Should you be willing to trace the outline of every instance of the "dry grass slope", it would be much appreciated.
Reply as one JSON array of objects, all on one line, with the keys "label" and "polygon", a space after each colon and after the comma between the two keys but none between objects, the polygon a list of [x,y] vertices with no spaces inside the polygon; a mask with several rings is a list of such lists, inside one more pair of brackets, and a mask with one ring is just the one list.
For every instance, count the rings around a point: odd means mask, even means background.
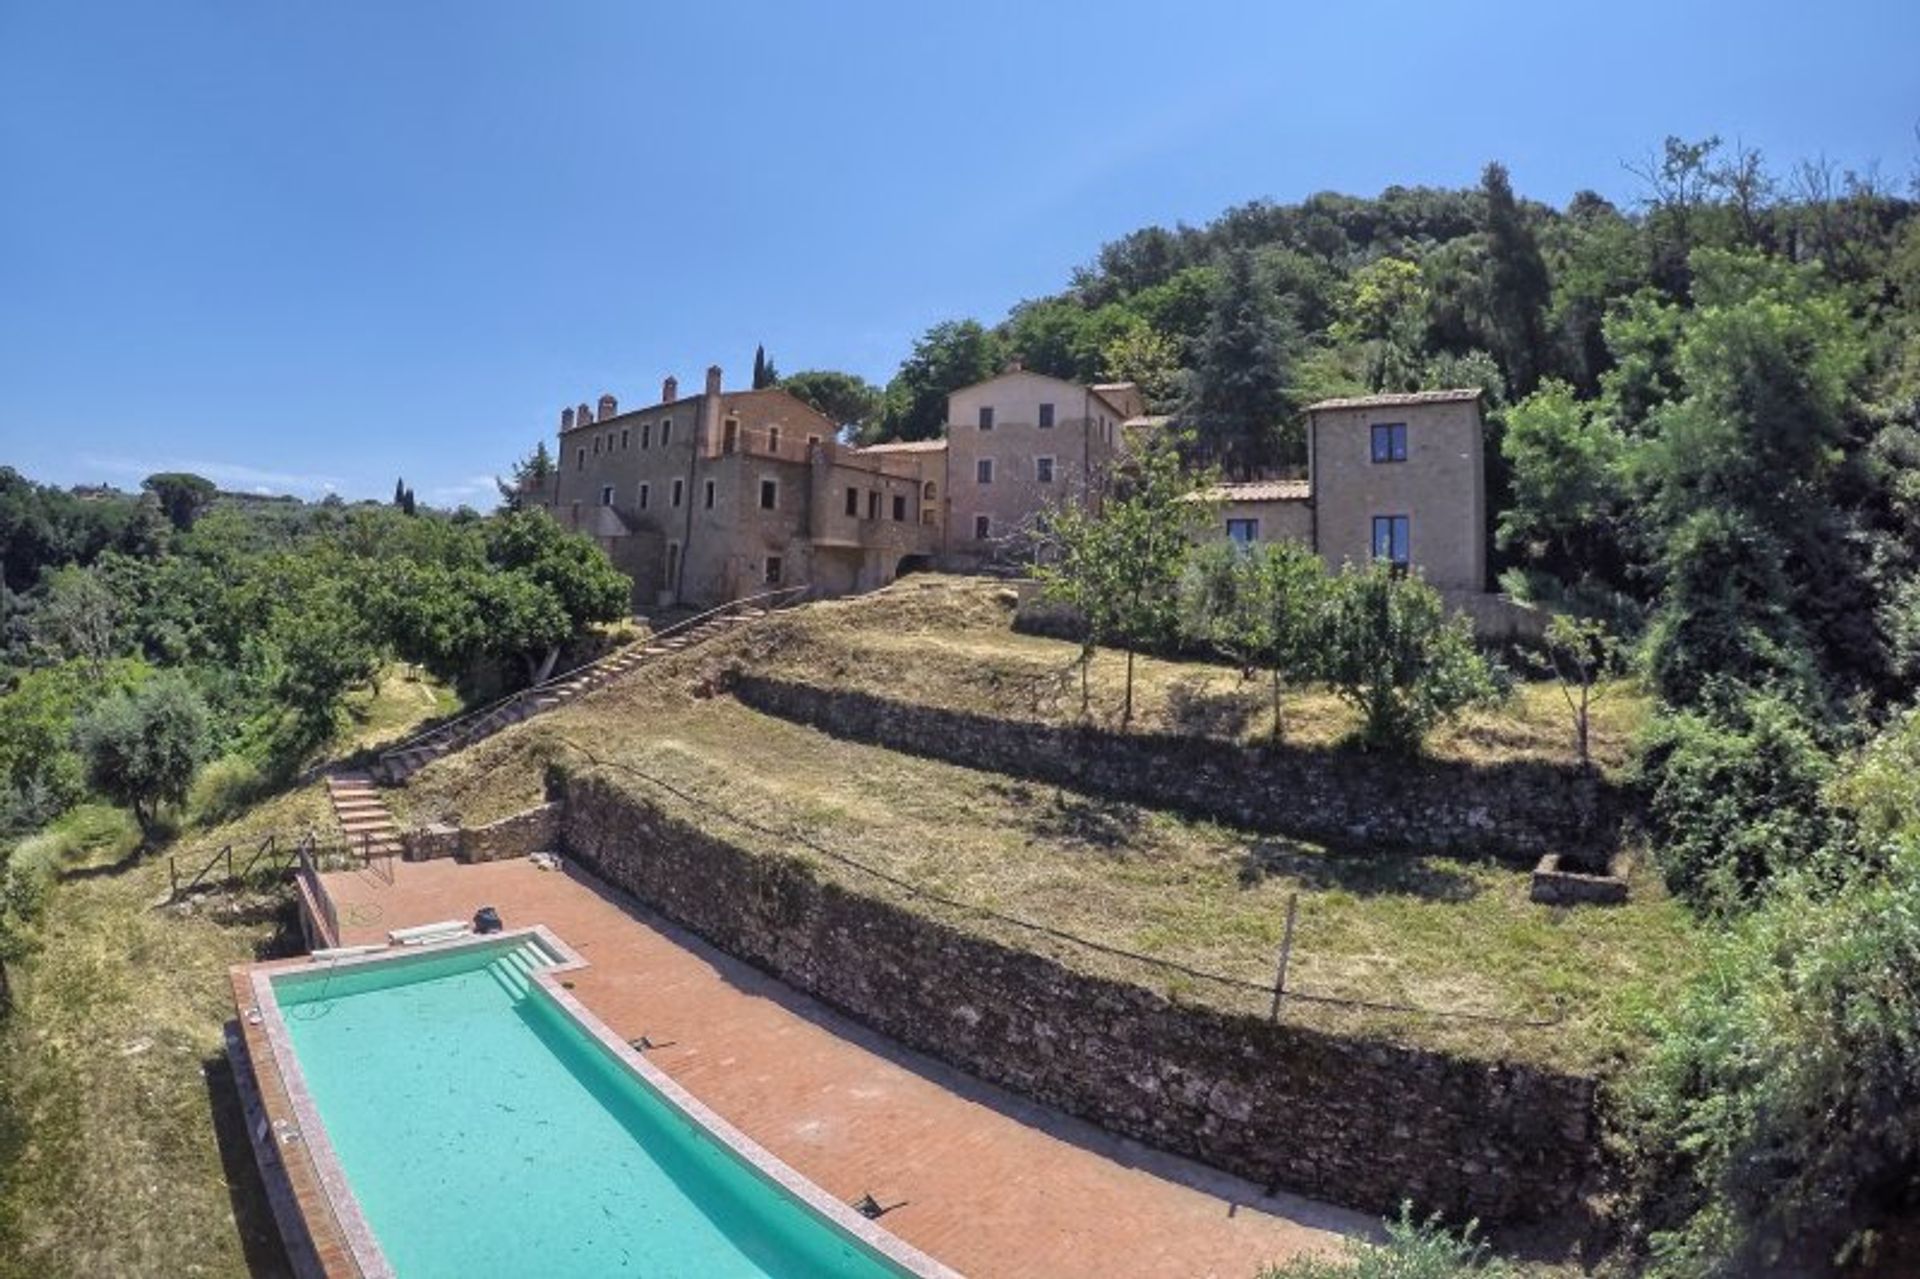
[{"label": "dry grass slope", "polygon": [[[1621,909],[1550,910],[1527,901],[1527,876],[1499,864],[1434,856],[1352,856],[833,738],[706,693],[709,676],[731,662],[750,662],[795,677],[1018,716],[1078,713],[1032,697],[1036,682],[1070,666],[1074,646],[1012,634],[992,584],[913,579],[877,596],[813,606],[614,686],[424,769],[398,800],[411,820],[487,821],[540,802],[547,765],[599,763],[619,785],[753,849],[803,859],[862,892],[901,895],[878,879],[847,868],[818,850],[842,853],[941,895],[1155,957],[1254,982],[1271,981],[1289,893],[1302,898],[1291,984],[1312,993],[1516,1018],[1562,1018],[1552,1030],[1429,1017],[1356,1013],[1290,1003],[1289,1018],[1470,1053],[1597,1069],[1633,1047],[1641,1010],[1670,992],[1694,962],[1691,926],[1648,874],[1637,875],[1634,902]],[[1177,998],[1264,1012],[1259,994],[1052,942],[1026,930],[907,895],[908,904],[1091,970],[1154,986]],[[1435,751],[1505,759],[1563,752],[1541,688],[1436,743]],[[1232,689],[1238,672],[1198,663],[1143,662],[1151,715],[1167,716],[1182,680]],[[1311,690],[1295,697],[1287,714],[1337,740],[1344,708]],[[1617,762],[1630,724],[1632,698],[1622,691],[1604,740]]]}]

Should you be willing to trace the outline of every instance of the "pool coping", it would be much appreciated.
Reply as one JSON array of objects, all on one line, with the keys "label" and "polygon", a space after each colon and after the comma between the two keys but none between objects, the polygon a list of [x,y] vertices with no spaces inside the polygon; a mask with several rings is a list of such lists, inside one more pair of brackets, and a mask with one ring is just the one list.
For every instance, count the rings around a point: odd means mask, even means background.
[{"label": "pool coping", "polygon": [[[253,1007],[242,1009],[244,1021],[262,1031],[281,1085],[295,1116],[298,1141],[304,1148],[339,1232],[362,1279],[397,1279],[353,1192],[302,1073],[272,983],[275,977],[296,972],[418,960],[452,951],[532,939],[556,961],[531,973],[532,981],[607,1052],[608,1056],[737,1158],[833,1226],[917,1279],[964,1279],[956,1271],[910,1245],[812,1182],[713,1110],[629,1044],[570,992],[562,976],[591,966],[545,924],[535,925],[424,946],[387,945],[363,954],[253,965],[242,969],[253,998]],[[301,1215],[310,1212],[301,1198]]]}]

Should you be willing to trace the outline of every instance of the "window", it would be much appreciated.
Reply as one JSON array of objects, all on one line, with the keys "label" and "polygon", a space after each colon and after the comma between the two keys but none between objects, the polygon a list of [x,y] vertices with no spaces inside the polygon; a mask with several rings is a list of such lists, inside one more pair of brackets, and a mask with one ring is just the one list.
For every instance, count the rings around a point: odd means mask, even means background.
[{"label": "window", "polygon": [[714,509],[716,493],[716,484],[714,480],[709,479],[704,482],[703,504],[705,509]]},{"label": "window", "polygon": [[642,423],[641,428],[641,447],[643,450],[651,448],[652,423]]},{"label": "window", "polygon": [[673,508],[677,509],[681,506],[683,498],[684,480],[676,478],[672,481],[671,498],[671,504]]},{"label": "window", "polygon": [[678,541],[668,542],[666,558],[665,585],[668,590],[677,589],[681,554],[681,545]]},{"label": "window", "polygon": [[849,517],[858,517],[859,511],[859,491],[857,487],[850,486],[846,489],[845,514]]},{"label": "window", "polygon": [[976,515],[974,521],[974,536],[976,540],[987,540],[990,535],[991,522],[988,515]]},{"label": "window", "polygon": [[1054,483],[1055,459],[1050,456],[1041,456],[1036,459],[1035,466],[1035,477],[1037,482],[1043,484],[1050,484]]},{"label": "window", "polygon": [[990,458],[981,458],[976,461],[976,479],[978,484],[989,484],[993,483],[994,460]]},{"label": "window", "polygon": [[580,447],[577,452],[577,470],[584,469],[586,462],[586,451],[584,447]]},{"label": "window", "polygon": [[1382,559],[1402,568],[1409,564],[1410,519],[1405,515],[1374,516],[1372,523],[1372,551],[1374,559]]},{"label": "window", "polygon": [[782,580],[783,561],[781,556],[769,556],[765,558],[764,579],[765,585],[776,586],[780,584]]},{"label": "window", "polygon": [[822,444],[822,437],[816,434],[809,434],[806,438],[810,449],[818,446]]},{"label": "window", "polygon": [[929,480],[924,483],[922,491],[923,500],[930,503],[936,499],[936,485],[934,481]]},{"label": "window", "polygon": [[1240,546],[1249,546],[1259,540],[1259,520],[1255,518],[1228,518],[1226,522],[1226,533],[1229,540]]},{"label": "window", "polygon": [[668,418],[661,421],[659,443],[662,448],[667,447],[670,443],[672,424],[672,420]]},{"label": "window", "polygon": [[650,484],[643,482],[639,485],[638,498],[638,506],[640,510],[648,510],[650,498]]},{"label": "window", "polygon": [[593,452],[596,456],[600,454],[602,441],[600,436],[596,435],[593,439]]},{"label": "window", "polygon": [[778,454],[781,432],[779,427],[769,427],[767,434],[767,446],[770,453]]},{"label": "window", "polygon": [[735,452],[738,444],[739,424],[738,420],[730,418],[724,422],[722,453],[729,454]]},{"label": "window", "polygon": [[1051,403],[1041,403],[1038,408],[1038,427],[1042,429],[1051,429],[1055,424],[1055,406]]},{"label": "window", "polygon": [[764,510],[772,510],[777,509],[777,498],[778,488],[777,481],[773,479],[761,479],[759,487],[759,507]]},{"label": "window", "polygon": [[614,488],[610,485],[606,485],[601,488],[600,493],[600,506],[609,507],[613,505]]},{"label": "window", "polygon": [[981,406],[978,412],[978,425],[980,430],[986,431],[994,429],[994,410],[992,406]]},{"label": "window", "polygon": [[1375,424],[1371,426],[1371,460],[1375,463],[1403,462],[1407,460],[1407,428],[1405,423]]},{"label": "window", "polygon": [[622,428],[620,438],[620,447],[622,451],[626,451],[629,447],[629,428]]},{"label": "window", "polygon": [[907,500],[903,494],[895,494],[892,498],[892,520],[897,521],[904,521],[906,517]]},{"label": "window", "polygon": [[881,494],[876,490],[869,490],[867,497],[867,518],[874,521],[879,519],[880,500]]}]

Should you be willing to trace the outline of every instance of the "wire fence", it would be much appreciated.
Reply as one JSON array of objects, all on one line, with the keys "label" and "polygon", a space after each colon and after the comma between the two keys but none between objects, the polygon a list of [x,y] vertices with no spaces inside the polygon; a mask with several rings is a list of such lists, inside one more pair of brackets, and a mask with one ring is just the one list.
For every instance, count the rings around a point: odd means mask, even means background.
[{"label": "wire fence", "polygon": [[1277,1020],[1283,1003],[1301,1003],[1326,1007],[1536,1029],[1550,1028],[1564,1023],[1563,1012],[1548,1018],[1524,1017],[1317,993],[1287,986],[1287,970],[1292,951],[1293,921],[1298,896],[1290,903],[1288,925],[1275,979],[1269,983],[1211,971],[1183,962],[1088,938],[1055,926],[943,894],[825,844],[797,829],[780,829],[733,812],[674,783],[625,762],[605,759],[575,740],[563,736],[559,740],[595,767],[634,776],[688,805],[757,834],[802,845],[827,861],[890,885],[912,897],[1100,955],[1120,959],[1223,988],[1272,998],[1269,1020]]}]

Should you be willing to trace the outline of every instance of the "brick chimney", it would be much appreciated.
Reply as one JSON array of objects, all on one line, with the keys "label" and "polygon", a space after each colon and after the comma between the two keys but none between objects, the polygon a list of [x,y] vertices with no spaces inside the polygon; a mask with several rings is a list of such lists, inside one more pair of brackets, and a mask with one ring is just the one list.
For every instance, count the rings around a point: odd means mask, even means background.
[{"label": "brick chimney", "polygon": [[583,402],[576,409],[576,423],[582,426],[592,424],[595,420],[591,407]]},{"label": "brick chimney", "polygon": [[676,377],[669,375],[664,378],[661,393],[661,403],[672,403],[678,399],[678,383]]},{"label": "brick chimney", "polygon": [[612,394],[603,394],[598,398],[597,409],[599,419],[604,421],[617,415],[617,400]]},{"label": "brick chimney", "polygon": [[561,411],[560,422],[560,429],[563,433],[571,429],[574,425],[575,411],[572,407],[566,407]]},{"label": "brick chimney", "polygon": [[706,374],[705,395],[710,396],[719,396],[722,392],[722,368],[717,365],[711,365],[707,370]]}]

